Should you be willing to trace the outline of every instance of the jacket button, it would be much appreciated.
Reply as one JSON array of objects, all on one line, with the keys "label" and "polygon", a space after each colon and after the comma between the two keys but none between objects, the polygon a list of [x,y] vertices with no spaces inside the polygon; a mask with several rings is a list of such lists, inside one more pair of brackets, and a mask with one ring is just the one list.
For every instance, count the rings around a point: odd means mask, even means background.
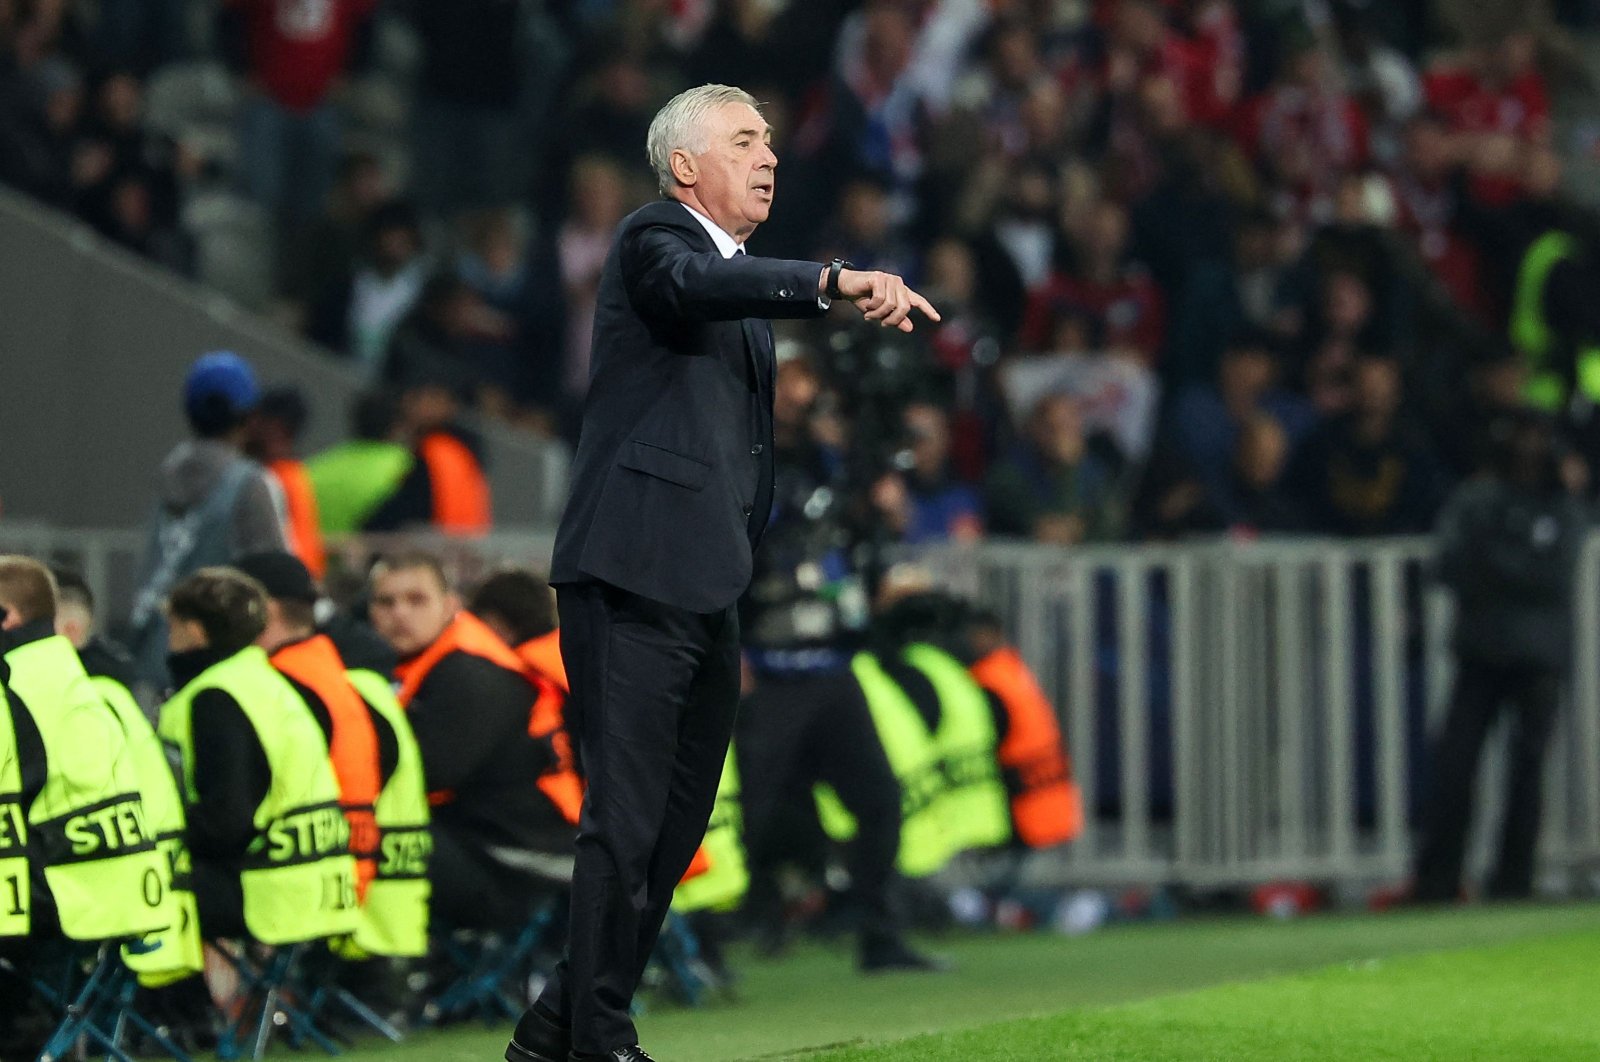
[{"label": "jacket button", "polygon": [[742,512],[744,516],[749,517],[753,512],[753,506],[747,505],[743,507]]},{"label": "jacket button", "polygon": [[763,444],[757,443],[752,446],[750,451],[752,455],[758,455],[762,453],[764,448]]},{"label": "jacket button", "polygon": [[793,294],[792,289],[784,288],[778,292],[779,298],[791,298]]}]

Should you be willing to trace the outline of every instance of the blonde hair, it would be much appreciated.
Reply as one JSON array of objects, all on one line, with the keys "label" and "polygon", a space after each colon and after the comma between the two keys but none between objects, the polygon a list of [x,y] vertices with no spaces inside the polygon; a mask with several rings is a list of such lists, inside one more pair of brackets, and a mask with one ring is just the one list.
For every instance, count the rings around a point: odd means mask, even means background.
[{"label": "blonde hair", "polygon": [[760,113],[760,106],[756,99],[743,89],[722,84],[707,84],[686,90],[674,97],[657,112],[649,128],[646,147],[648,159],[657,176],[658,188],[663,196],[669,196],[676,185],[670,162],[673,151],[682,149],[694,155],[702,154],[711,147],[705,119],[713,109],[729,103],[743,103]]}]

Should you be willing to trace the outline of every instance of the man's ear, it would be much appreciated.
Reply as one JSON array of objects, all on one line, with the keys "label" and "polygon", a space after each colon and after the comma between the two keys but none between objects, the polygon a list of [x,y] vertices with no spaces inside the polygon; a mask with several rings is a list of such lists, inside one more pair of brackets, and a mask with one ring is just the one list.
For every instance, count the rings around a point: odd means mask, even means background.
[{"label": "man's ear", "polygon": [[669,164],[671,171],[678,183],[687,186],[692,186],[698,182],[698,169],[694,156],[682,149],[676,149],[670,155]]}]

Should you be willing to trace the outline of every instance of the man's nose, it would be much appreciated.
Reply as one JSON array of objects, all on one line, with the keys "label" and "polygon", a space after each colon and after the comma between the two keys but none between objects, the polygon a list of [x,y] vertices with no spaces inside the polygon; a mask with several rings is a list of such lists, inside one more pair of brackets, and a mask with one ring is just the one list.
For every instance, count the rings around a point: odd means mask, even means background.
[{"label": "man's nose", "polygon": [[763,148],[765,155],[764,164],[769,169],[775,169],[778,163],[777,156],[770,145],[764,145]]}]

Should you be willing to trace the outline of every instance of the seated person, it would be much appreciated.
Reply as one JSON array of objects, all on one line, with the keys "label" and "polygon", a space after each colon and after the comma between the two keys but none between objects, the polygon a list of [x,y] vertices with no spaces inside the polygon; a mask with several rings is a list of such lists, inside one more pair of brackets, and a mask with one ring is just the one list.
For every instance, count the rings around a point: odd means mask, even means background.
[{"label": "seated person", "polygon": [[548,736],[535,737],[538,701],[546,694],[545,685],[491,629],[463,609],[436,559],[422,552],[382,558],[371,570],[369,618],[399,656],[399,695],[417,738],[432,804],[435,853],[430,872],[436,922],[452,927],[504,928],[520,924],[528,914],[530,882],[571,880],[577,806],[562,806],[547,796],[548,775],[564,770]]},{"label": "seated person", "polygon": [[330,737],[331,761],[340,790],[341,806],[351,830],[351,852],[356,858],[362,922],[355,939],[369,954],[418,955],[426,953],[427,899],[426,860],[431,849],[426,796],[414,737],[386,679],[370,672],[355,676],[332,637],[316,628],[315,607],[320,592],[304,562],[286,552],[251,554],[237,561],[240,570],[257,579],[269,595],[266,625],[255,643],[270,652],[272,665],[294,685]]},{"label": "seated person", "polygon": [[[340,805],[351,830],[351,852],[356,857],[358,898],[364,900],[368,885],[375,875],[379,843],[375,812],[382,771],[378,722],[374,712],[349,681],[344,662],[332,640],[316,630],[314,608],[319,595],[309,569],[299,558],[283,550],[246,555],[236,562],[237,569],[258,581],[268,595],[265,626],[255,643],[267,652],[274,668],[290,680],[328,737],[332,767],[340,790]],[[385,724],[390,774],[397,754],[392,731]]]},{"label": "seated person", "polygon": [[110,707],[102,700],[69,641],[56,633],[57,587],[47,567],[28,557],[0,556],[0,645],[9,674],[15,802],[0,823],[9,835],[25,822],[31,861],[29,880],[0,881],[6,909],[30,920],[24,930],[34,937],[95,941],[141,937],[169,926],[176,914],[162,889],[145,890],[146,877],[162,880],[162,861],[146,814],[140,781],[122,726]]},{"label": "seated person", "polygon": [[559,628],[554,594],[545,578],[525,570],[507,570],[495,574],[484,580],[471,597],[470,610],[510,646],[526,664],[567,692],[569,687],[559,645]]},{"label": "seated person", "polygon": [[249,937],[270,945],[314,940],[352,932],[357,920],[355,867],[349,851],[349,827],[339,808],[339,792],[323,731],[302,698],[254,643],[267,624],[267,595],[257,581],[231,568],[203,568],[175,586],[167,601],[171,671],[180,688],[162,708],[157,732],[179,755],[194,887],[202,932],[207,937]]}]

